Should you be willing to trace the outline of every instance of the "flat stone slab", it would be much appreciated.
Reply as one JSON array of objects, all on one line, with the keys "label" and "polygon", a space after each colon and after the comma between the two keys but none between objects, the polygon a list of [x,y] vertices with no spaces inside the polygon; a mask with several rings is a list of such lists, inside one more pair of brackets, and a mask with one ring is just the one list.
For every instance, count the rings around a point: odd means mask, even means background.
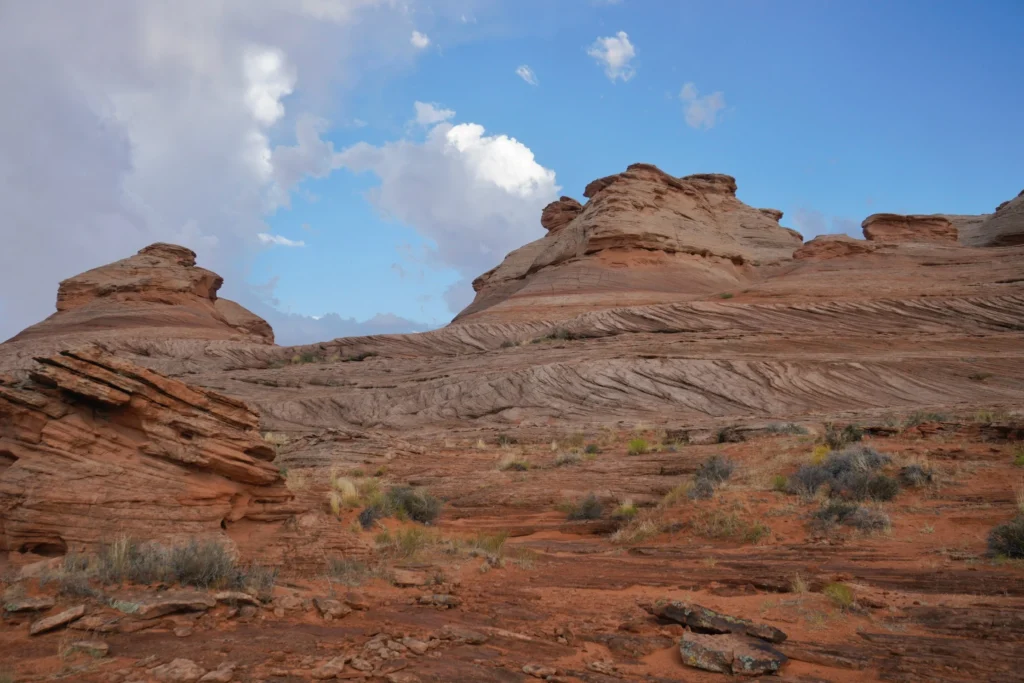
[{"label": "flat stone slab", "polygon": [[216,606],[216,599],[209,594],[190,591],[175,591],[159,594],[120,598],[113,601],[112,606],[123,613],[131,615],[141,619],[152,619],[179,612],[191,612],[208,610]]},{"label": "flat stone slab", "polygon": [[51,616],[40,619],[34,622],[30,626],[30,635],[36,635],[50,631],[70,623],[83,616],[85,612],[85,605],[78,605]]},{"label": "flat stone slab", "polygon": [[19,612],[42,611],[49,610],[55,606],[55,599],[50,596],[41,596],[37,597],[24,597],[5,600],[3,604],[4,611],[9,612]]},{"label": "flat stone slab", "polygon": [[756,623],[746,619],[725,615],[697,604],[678,601],[669,601],[655,604],[651,611],[657,617],[678,623],[700,633],[721,634],[729,633],[754,637],[774,643],[780,643],[786,640],[787,634],[779,629],[768,625]]},{"label": "flat stone slab", "polygon": [[109,646],[106,642],[99,640],[79,640],[71,643],[69,647],[71,651],[83,652],[94,657],[105,657],[109,652]]},{"label": "flat stone slab", "polygon": [[719,634],[715,635],[686,632],[679,642],[679,648],[684,664],[703,670],[728,674],[753,676],[777,673],[788,660],[786,656],[762,640],[734,634]]}]

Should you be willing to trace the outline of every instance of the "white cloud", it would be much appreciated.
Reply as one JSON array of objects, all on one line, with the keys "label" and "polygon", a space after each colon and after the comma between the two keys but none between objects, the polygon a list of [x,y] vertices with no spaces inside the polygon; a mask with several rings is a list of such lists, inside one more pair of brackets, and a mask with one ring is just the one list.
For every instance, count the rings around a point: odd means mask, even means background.
[{"label": "white cloud", "polygon": [[428,36],[416,30],[413,30],[411,35],[410,42],[415,49],[424,49],[429,46],[430,40]]},{"label": "white cloud", "polygon": [[0,2],[0,92],[15,93],[0,110],[0,243],[0,340],[52,313],[59,280],[128,255],[154,241],[180,242],[198,251],[203,264],[226,277],[223,295],[248,305],[252,296],[245,283],[248,263],[260,244],[259,233],[271,234],[264,218],[287,201],[305,177],[321,177],[337,167],[335,150],[322,137],[329,116],[343,113],[341,86],[410,59],[408,44],[412,18],[404,3],[376,0],[133,0],[129,2]]},{"label": "white cloud", "polygon": [[630,41],[626,32],[620,30],[615,36],[598,38],[588,50],[588,54],[604,67],[606,76],[613,82],[619,78],[624,82],[631,79],[636,72],[631,63],[636,54],[635,49]]},{"label": "white cloud", "polygon": [[369,196],[381,212],[409,226],[433,244],[424,255],[430,266],[455,269],[462,279],[444,296],[455,313],[472,299],[471,280],[499,263],[508,252],[544,235],[538,220],[543,207],[559,195],[554,171],[539,165],[530,149],[516,139],[503,135],[488,135],[483,127],[474,123],[453,124],[446,121],[432,127],[423,141],[402,140],[378,146],[361,143],[339,153],[345,166],[356,172],[371,171],[380,178],[380,184]]},{"label": "white cloud", "polygon": [[515,73],[527,83],[533,86],[537,86],[539,83],[533,70],[527,65],[522,65],[517,68]]},{"label": "white cloud", "polygon": [[706,130],[712,128],[717,122],[718,113],[726,107],[724,92],[717,91],[709,95],[700,96],[695,84],[689,82],[683,85],[679,98],[684,102],[684,112],[686,123],[692,127]]},{"label": "white cloud", "polygon": [[306,246],[303,240],[295,241],[282,236],[266,233],[258,233],[257,237],[262,244],[289,247],[302,247]]},{"label": "white cloud", "polygon": [[414,103],[415,115],[415,122],[422,126],[430,126],[450,119],[455,116],[455,111],[450,109],[439,109],[436,104],[417,101]]}]

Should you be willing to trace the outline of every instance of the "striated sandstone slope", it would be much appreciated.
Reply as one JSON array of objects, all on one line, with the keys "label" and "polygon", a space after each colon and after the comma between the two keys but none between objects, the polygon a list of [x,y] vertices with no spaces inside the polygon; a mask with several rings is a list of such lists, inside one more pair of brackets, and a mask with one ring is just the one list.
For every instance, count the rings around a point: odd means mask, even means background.
[{"label": "striated sandstone slope", "polygon": [[199,534],[219,534],[239,521],[278,521],[295,512],[291,496],[272,461],[276,452],[259,437],[259,416],[243,402],[166,377],[92,348],[41,358],[27,383],[0,377],[0,550],[48,555],[90,549],[123,533],[143,538],[187,537]]},{"label": "striated sandstone slope", "polygon": [[549,234],[509,254],[500,266],[474,280],[475,300],[455,320],[496,322],[566,317],[599,308],[685,300],[749,282],[758,266],[787,262],[801,241],[797,233],[779,226],[780,211],[755,209],[736,199],[736,181],[727,175],[705,174],[676,178],[649,164],[633,164],[623,173],[592,181],[583,192],[589,202],[584,207],[566,197],[546,207],[541,219]]},{"label": "striated sandstone slope", "polygon": [[86,272],[63,281],[58,290],[56,313],[12,338],[11,342],[75,337],[84,338],[118,335],[129,337],[228,339],[261,343],[273,343],[273,333],[269,324],[236,303],[218,298],[216,293],[224,282],[218,274],[196,266],[196,254],[185,247],[160,243],[141,249],[136,255]]}]

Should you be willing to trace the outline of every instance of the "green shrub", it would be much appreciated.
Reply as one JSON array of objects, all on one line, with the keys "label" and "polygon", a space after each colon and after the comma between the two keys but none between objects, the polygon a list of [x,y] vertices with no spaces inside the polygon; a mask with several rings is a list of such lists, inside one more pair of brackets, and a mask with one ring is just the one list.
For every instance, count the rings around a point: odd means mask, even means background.
[{"label": "green shrub", "polygon": [[789,481],[787,477],[778,473],[772,479],[772,490],[782,492],[787,492],[789,485]]},{"label": "green shrub", "polygon": [[698,480],[706,480],[715,485],[721,484],[729,479],[735,470],[735,464],[727,458],[719,454],[713,454],[706,459],[698,468],[695,477]]},{"label": "green shrub", "polygon": [[516,342],[512,340],[505,340],[501,343],[500,347],[504,349],[505,348],[513,348],[517,346]]},{"label": "green shrub", "polygon": [[853,606],[855,601],[853,592],[847,585],[840,583],[831,583],[824,587],[822,592],[833,604],[841,609],[846,610]]},{"label": "green shrub", "polygon": [[1018,515],[1012,520],[992,528],[988,538],[988,548],[990,555],[1015,559],[1024,558],[1024,515]]},{"label": "green shrub", "polygon": [[1016,467],[1024,467],[1024,447],[1019,447],[1014,451],[1012,464]]},{"label": "green shrub", "polygon": [[634,438],[629,441],[628,446],[628,455],[641,455],[649,452],[649,445],[645,438]]},{"label": "green shrub", "polygon": [[734,293],[725,292],[727,293],[721,293],[718,295],[720,299],[730,299],[734,297]]},{"label": "green shrub", "polygon": [[706,538],[720,540],[731,540],[749,543],[756,543],[770,535],[771,531],[769,527],[760,522],[750,523],[734,512],[727,512],[720,510],[708,510],[699,512],[692,520],[690,524],[693,531],[696,535]]},{"label": "green shrub", "polygon": [[501,446],[505,446],[518,444],[518,439],[513,436],[506,434],[502,433],[497,436],[497,445]]},{"label": "green shrub", "polygon": [[858,500],[872,499],[882,501],[891,500],[898,492],[900,484],[894,479],[876,471],[891,463],[891,459],[869,447],[854,446],[827,455],[821,463],[801,466],[788,480],[789,492],[808,498],[813,497],[821,487],[827,486],[830,494]]},{"label": "green shrub", "polygon": [[436,520],[440,513],[442,502],[432,495],[421,489],[416,489],[406,486],[395,486],[390,488],[386,495],[386,501],[393,514],[400,516],[403,514],[414,521],[425,524],[429,524]]},{"label": "green shrub", "polygon": [[630,500],[626,500],[616,507],[612,515],[613,518],[621,521],[628,521],[634,518],[638,513],[638,507]]},{"label": "green shrub", "polygon": [[569,521],[594,520],[601,518],[604,511],[604,505],[592,492],[578,502],[569,506],[567,515]]},{"label": "green shrub", "polygon": [[584,450],[584,453],[590,455],[595,455],[600,453],[600,447],[596,444],[592,443],[587,445]]}]

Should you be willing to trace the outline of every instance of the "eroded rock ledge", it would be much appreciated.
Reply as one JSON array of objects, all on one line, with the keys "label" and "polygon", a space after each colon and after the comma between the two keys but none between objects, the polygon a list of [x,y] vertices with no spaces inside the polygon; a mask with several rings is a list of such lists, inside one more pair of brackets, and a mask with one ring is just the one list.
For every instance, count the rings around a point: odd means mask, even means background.
[{"label": "eroded rock ledge", "polygon": [[156,373],[92,348],[39,358],[28,382],[0,376],[0,550],[48,555],[90,550],[122,533],[148,539],[170,539],[206,534],[221,534],[237,521],[278,521],[294,513],[292,498],[272,460],[275,451],[259,437],[257,413],[243,402]]}]

